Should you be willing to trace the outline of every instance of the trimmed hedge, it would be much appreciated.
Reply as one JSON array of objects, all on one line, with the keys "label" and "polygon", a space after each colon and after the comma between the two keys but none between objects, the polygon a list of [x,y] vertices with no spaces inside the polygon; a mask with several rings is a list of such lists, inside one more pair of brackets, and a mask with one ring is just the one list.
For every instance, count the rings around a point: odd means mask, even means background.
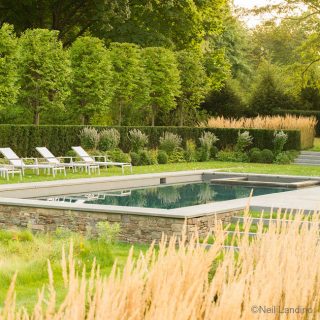
[{"label": "trimmed hedge", "polygon": [[[41,146],[47,146],[55,155],[60,156],[64,155],[70,150],[72,146],[80,144],[79,133],[84,126],[44,125],[44,126],[22,125],[0,125],[0,147],[11,147],[20,156],[39,156],[34,147]],[[217,128],[171,127],[112,127],[120,131],[121,139],[119,147],[125,152],[129,152],[130,143],[128,134],[131,129],[135,128],[140,130],[149,136],[149,148],[156,148],[159,144],[159,138],[166,130],[180,135],[183,140],[183,148],[188,139],[192,139],[199,145],[199,138],[203,131],[209,131],[214,133],[219,139],[216,145],[220,149],[230,146],[233,146],[236,142],[239,129]],[[247,129],[253,137],[253,147],[273,149],[273,130]],[[288,141],[285,147],[286,150],[301,150],[300,135],[300,131],[284,131],[288,134]],[[96,130],[100,130],[111,127],[100,126],[95,126]]]},{"label": "trimmed hedge", "polygon": [[316,128],[316,136],[319,137],[320,137],[320,111],[304,110],[279,110],[274,113],[277,115],[284,115],[288,114],[292,115],[303,116],[311,117],[312,116],[316,117],[318,121]]}]

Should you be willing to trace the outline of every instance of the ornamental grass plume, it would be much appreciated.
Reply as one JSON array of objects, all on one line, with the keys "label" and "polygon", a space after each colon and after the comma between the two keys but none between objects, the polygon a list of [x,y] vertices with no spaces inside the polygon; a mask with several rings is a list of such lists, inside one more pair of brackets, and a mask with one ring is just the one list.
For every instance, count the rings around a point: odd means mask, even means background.
[{"label": "ornamental grass plume", "polygon": [[[101,275],[99,267],[93,262],[90,276],[86,277],[85,269],[79,269],[76,264],[71,245],[67,255],[63,249],[62,267],[66,290],[64,301],[60,305],[56,304],[53,278],[51,268],[49,263],[49,284],[47,289],[40,292],[38,302],[32,314],[16,307],[14,290],[15,276],[0,314],[0,319],[56,319],[80,320],[91,319],[174,320],[241,319],[245,320],[258,319],[316,319],[320,304],[320,275],[319,212],[307,217],[302,211],[295,214],[288,211],[284,214],[279,211],[275,220],[270,218],[268,231],[260,221],[255,237],[249,235],[252,218],[245,213],[241,233],[239,224],[231,237],[218,222],[212,231],[215,241],[210,248],[199,242],[196,234],[188,240],[185,233],[180,237],[168,238],[164,236],[158,246],[152,244],[147,252],[134,261],[131,249],[124,269],[120,271],[115,263],[111,272],[108,276]],[[310,308],[304,313],[287,314],[255,312],[259,306],[272,308],[274,306],[283,311],[287,308]],[[238,246],[237,250],[223,247],[227,238],[231,246]]]},{"label": "ornamental grass plume", "polygon": [[301,144],[302,148],[309,148],[313,146],[317,121],[315,117],[308,117],[292,115],[286,115],[284,116],[260,116],[253,118],[241,118],[237,119],[233,118],[215,117],[210,118],[207,123],[203,123],[202,126],[216,128],[228,128],[251,129],[251,128],[258,129],[285,130],[301,130]]}]

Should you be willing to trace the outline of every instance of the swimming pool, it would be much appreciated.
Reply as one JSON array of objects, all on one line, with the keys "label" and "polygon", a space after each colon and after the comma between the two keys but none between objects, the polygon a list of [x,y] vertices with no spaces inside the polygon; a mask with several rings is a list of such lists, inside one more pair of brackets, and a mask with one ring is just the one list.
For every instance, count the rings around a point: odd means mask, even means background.
[{"label": "swimming pool", "polygon": [[[199,237],[205,237],[217,222],[229,223],[234,215],[238,215],[249,205],[254,210],[258,211],[278,208],[299,210],[301,208],[310,212],[319,209],[318,196],[320,188],[320,178],[242,173],[222,172],[211,170],[193,170],[195,171],[153,173],[136,175],[62,180],[4,185],[0,186],[0,221],[2,227],[27,227],[33,230],[53,231],[61,227],[86,234],[88,229],[95,234],[97,224],[101,221],[120,224],[121,232],[119,236],[121,241],[149,243],[160,240],[163,234],[181,236],[183,229],[190,237],[196,230]],[[247,198],[253,188],[254,192],[252,199]]]},{"label": "swimming pool", "polygon": [[223,185],[206,182],[197,182],[195,183],[188,183],[169,185],[164,185],[140,188],[102,191],[90,193],[85,193],[66,195],[60,195],[54,197],[40,198],[43,200],[59,202],[74,203],[81,204],[79,203],[99,205],[134,207],[169,209],[173,209],[205,204],[222,201],[244,198],[248,197],[253,189],[253,195],[257,196],[288,191],[288,188],[268,187],[257,187],[238,185]]}]

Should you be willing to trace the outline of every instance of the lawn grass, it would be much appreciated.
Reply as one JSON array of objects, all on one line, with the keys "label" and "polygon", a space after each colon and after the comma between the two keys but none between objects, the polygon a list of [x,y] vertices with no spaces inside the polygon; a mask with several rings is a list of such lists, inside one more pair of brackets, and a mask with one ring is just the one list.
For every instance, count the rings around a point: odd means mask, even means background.
[{"label": "lawn grass", "polygon": [[314,142],[314,147],[309,150],[312,151],[320,152],[320,138],[316,138]]},{"label": "lawn grass", "polygon": [[[133,174],[157,173],[179,171],[209,169],[222,169],[222,171],[231,172],[237,172],[242,173],[246,172],[251,173],[274,174],[300,175],[313,176],[320,176],[320,167],[314,167],[297,165],[293,164],[287,165],[269,164],[247,163],[224,162],[216,161],[212,161],[208,162],[203,162],[181,163],[159,165],[141,166],[133,167]],[[96,174],[89,175],[85,173],[81,172],[74,173],[68,172],[67,176],[60,174],[54,177],[42,173],[38,176],[31,171],[27,171],[22,181],[16,176],[8,181],[4,179],[0,179],[0,184],[26,182],[34,182],[67,179],[72,179],[93,177],[114,176],[122,174],[120,168],[110,168],[107,170],[102,168],[100,176]],[[125,174],[130,174],[130,172],[127,168]]]},{"label": "lawn grass", "polygon": [[[68,250],[70,242],[72,239],[74,250],[74,255],[76,259],[77,270],[80,272],[85,265],[88,276],[94,257],[99,265],[101,272],[105,275],[109,273],[115,260],[116,260],[120,270],[124,267],[131,245],[124,243],[107,244],[103,242],[95,240],[89,240],[84,237],[77,234],[72,234],[62,237],[57,237],[56,234],[41,234],[33,235],[28,231],[8,231],[0,230],[0,308],[4,300],[14,273],[17,272],[16,290],[18,306],[23,306],[29,310],[32,310],[37,300],[38,291],[41,290],[44,285],[48,284],[48,261],[49,259],[53,270],[55,287],[57,291],[57,301],[61,303],[65,293],[60,263],[61,259],[63,246]],[[137,257],[140,251],[146,252],[148,245],[134,245],[134,257]],[[20,236],[28,233],[28,237]]]}]

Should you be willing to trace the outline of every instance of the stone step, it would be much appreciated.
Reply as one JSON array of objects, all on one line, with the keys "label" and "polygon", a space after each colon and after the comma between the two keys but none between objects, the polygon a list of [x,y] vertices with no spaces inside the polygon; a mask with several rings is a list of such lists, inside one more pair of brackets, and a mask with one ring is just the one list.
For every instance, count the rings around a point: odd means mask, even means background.
[{"label": "stone step", "polygon": [[304,155],[313,156],[320,157],[320,152],[306,151],[301,151],[301,153],[299,154]]},{"label": "stone step", "polygon": [[298,165],[309,166],[320,166],[320,163],[306,163],[300,162],[302,163],[298,162],[294,162],[294,164]]},{"label": "stone step", "polygon": [[320,161],[320,157],[316,156],[305,155],[301,155],[299,156],[295,159],[308,160],[315,160]]},{"label": "stone step", "polygon": [[319,160],[317,159],[313,160],[315,159],[302,159],[298,158],[296,159],[295,159],[294,163],[299,164],[303,164],[301,163],[308,164],[320,165],[320,158]]}]

